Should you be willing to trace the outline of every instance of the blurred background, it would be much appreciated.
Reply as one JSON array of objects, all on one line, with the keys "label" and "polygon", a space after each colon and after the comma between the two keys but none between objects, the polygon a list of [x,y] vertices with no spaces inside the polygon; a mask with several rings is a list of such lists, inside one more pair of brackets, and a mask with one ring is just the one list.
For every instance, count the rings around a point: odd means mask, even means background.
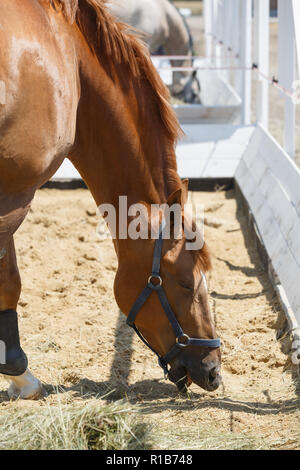
[{"label": "blurred background", "polygon": [[[185,16],[192,33],[194,41],[195,54],[200,55],[205,55],[204,21],[203,18],[203,4],[202,0],[181,0],[173,2],[181,10]],[[284,128],[284,100],[276,88],[270,86],[270,112],[269,131],[283,146]],[[278,4],[277,0],[270,0],[270,75],[278,77],[278,32],[277,9]],[[296,106],[296,163],[300,168],[300,107]],[[256,95],[256,78],[254,73],[253,76],[252,99],[253,119],[254,123],[256,119],[255,113]]]}]

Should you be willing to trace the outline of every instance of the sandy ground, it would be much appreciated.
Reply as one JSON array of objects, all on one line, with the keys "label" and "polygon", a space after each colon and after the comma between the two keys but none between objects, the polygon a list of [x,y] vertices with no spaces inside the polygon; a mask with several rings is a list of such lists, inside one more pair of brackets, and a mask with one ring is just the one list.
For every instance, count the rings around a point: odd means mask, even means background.
[{"label": "sandy ground", "polygon": [[144,419],[154,425],[154,447],[169,448],[238,447],[242,445],[248,448],[300,448],[300,401],[288,365],[287,357],[281,352],[280,343],[276,341],[276,330],[280,309],[254,247],[244,236],[246,220],[237,208],[233,192],[192,193],[195,203],[205,203],[207,210],[208,223],[217,221],[218,228],[206,227],[206,239],[212,251],[214,268],[209,277],[210,300],[223,346],[223,384],[218,391],[210,394],[192,385],[190,396],[186,398],[178,396],[175,386],[163,380],[161,371],[152,355],[132,334],[114,302],[112,287],[117,264],[111,240],[101,241],[96,234],[96,227],[99,221],[89,192],[84,190],[65,191],[43,190],[38,192],[31,213],[15,237],[23,284],[23,291],[19,307],[22,342],[30,360],[31,369],[45,384],[50,396],[41,402],[20,402],[14,406],[7,400],[5,380],[0,379],[0,411],[15,406],[23,408],[45,406],[54,402],[55,392],[59,391],[62,402],[84,401],[113,390],[108,400],[124,397],[137,404]]}]

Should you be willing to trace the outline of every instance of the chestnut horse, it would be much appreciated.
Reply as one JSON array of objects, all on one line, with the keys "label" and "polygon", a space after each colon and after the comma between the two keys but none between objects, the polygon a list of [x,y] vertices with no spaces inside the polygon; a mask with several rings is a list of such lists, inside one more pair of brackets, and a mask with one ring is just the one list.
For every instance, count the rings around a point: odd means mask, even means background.
[{"label": "chestnut horse", "polygon": [[[181,130],[169,101],[168,92],[153,66],[146,47],[122,25],[113,20],[102,0],[0,0],[0,298],[0,339],[6,348],[6,361],[0,365],[0,372],[10,380],[9,397],[38,398],[43,392],[41,383],[29,372],[26,355],[20,347],[16,309],[22,288],[16,258],[13,236],[27,215],[36,190],[49,180],[68,155],[87,184],[97,204],[110,203],[118,210],[120,195],[128,195],[128,205],[140,202],[147,204],[184,203],[186,196],[186,183],[182,184],[176,169],[175,144]],[[173,237],[163,241],[160,276],[168,302],[185,334],[212,341],[216,336],[208,304],[208,295],[202,273],[211,267],[206,245],[196,253],[185,250],[185,236],[178,240]],[[118,269],[115,281],[115,298],[122,312],[128,315],[150,275],[155,240],[130,240],[121,238],[114,241],[118,262]],[[188,384],[194,382],[208,391],[216,389],[220,382],[220,348],[188,344],[170,362],[169,379],[175,383]],[[142,307],[135,321],[136,326],[155,351],[162,357],[173,347],[176,337],[158,297],[153,294]]]}]

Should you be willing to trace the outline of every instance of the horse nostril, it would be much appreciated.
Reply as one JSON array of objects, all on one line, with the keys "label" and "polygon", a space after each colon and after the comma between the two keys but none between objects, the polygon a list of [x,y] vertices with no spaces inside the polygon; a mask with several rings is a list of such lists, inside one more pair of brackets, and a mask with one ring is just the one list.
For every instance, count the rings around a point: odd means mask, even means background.
[{"label": "horse nostril", "polygon": [[217,366],[210,369],[209,374],[209,379],[211,382],[215,380],[219,374],[220,373],[220,369],[219,366]]}]

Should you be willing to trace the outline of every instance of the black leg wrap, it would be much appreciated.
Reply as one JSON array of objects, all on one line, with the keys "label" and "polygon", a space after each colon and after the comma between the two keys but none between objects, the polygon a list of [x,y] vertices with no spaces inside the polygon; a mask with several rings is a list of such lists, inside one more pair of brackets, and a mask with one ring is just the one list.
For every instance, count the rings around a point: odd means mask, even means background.
[{"label": "black leg wrap", "polygon": [[27,370],[28,362],[27,357],[20,345],[19,331],[18,326],[18,319],[17,312],[13,310],[7,310],[3,311],[0,311],[0,373],[10,376],[20,376]]}]

